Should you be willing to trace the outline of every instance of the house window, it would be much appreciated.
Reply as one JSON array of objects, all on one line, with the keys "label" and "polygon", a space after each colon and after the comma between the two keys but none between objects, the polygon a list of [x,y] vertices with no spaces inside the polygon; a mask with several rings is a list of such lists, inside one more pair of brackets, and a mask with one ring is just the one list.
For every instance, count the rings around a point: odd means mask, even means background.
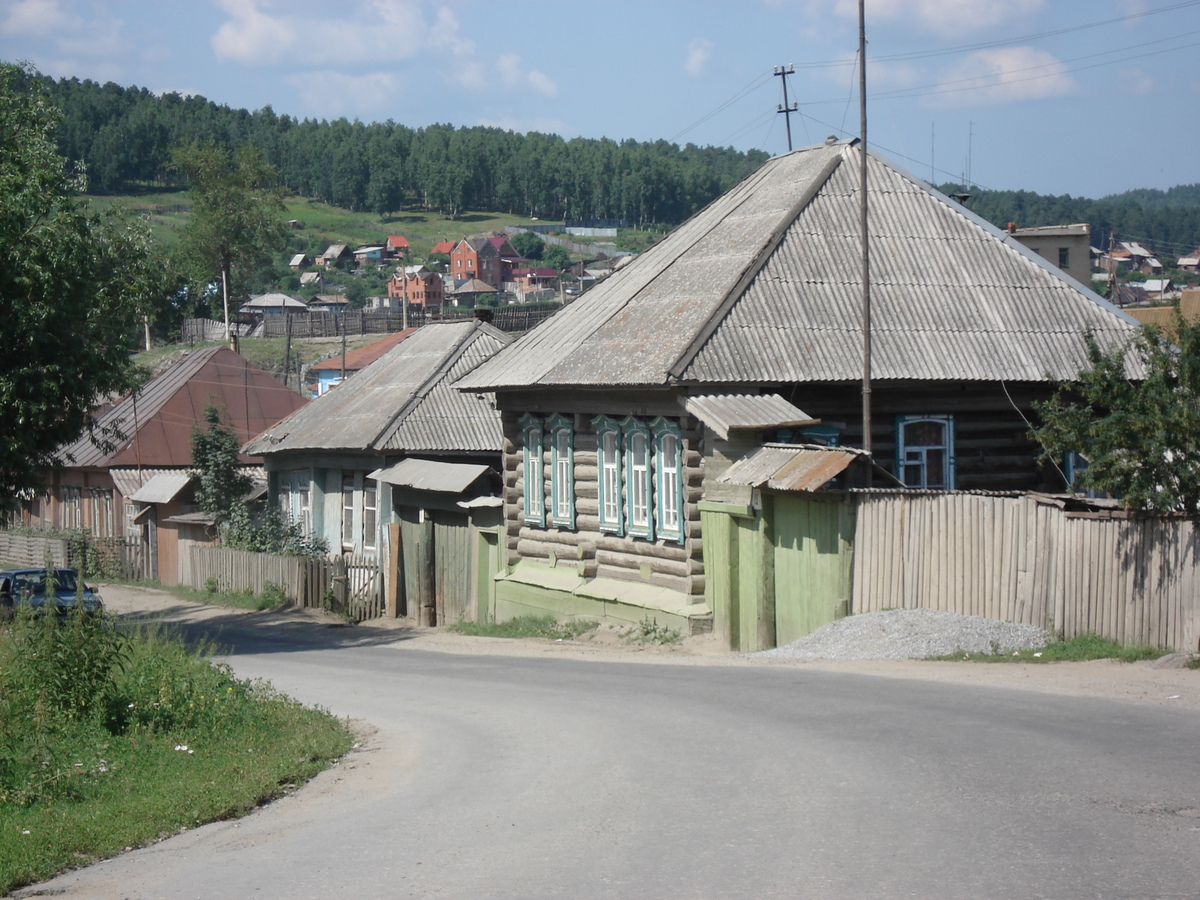
[{"label": "house window", "polygon": [[575,524],[573,449],[574,428],[570,419],[556,415],[546,422],[546,429],[550,432],[552,455],[551,493],[551,522],[555,525],[573,528]]},{"label": "house window", "polygon": [[902,416],[897,419],[897,468],[900,478],[907,487],[940,490],[952,490],[954,485],[954,439],[953,418],[949,416]]},{"label": "house window", "polygon": [[593,421],[597,434],[597,469],[599,508],[599,527],[602,532],[621,534],[623,530],[623,518],[621,480],[621,431],[618,423],[602,415]]},{"label": "house window", "polygon": [[1065,269],[1069,267],[1069,247],[1060,247],[1058,250],[1058,264],[1059,268]]},{"label": "house window", "polygon": [[651,511],[652,478],[651,459],[651,436],[647,427],[631,417],[625,421],[626,469],[628,534],[653,539],[654,533]]},{"label": "house window", "polygon": [[523,441],[524,513],[524,521],[529,524],[545,526],[543,454],[543,424],[540,418],[527,415],[521,418]]},{"label": "house window", "polygon": [[80,487],[63,487],[62,526],[64,530],[78,529],[82,527],[81,507],[82,503],[82,492]]},{"label": "house window", "polygon": [[354,509],[354,476],[343,476],[342,483],[342,543],[343,549],[354,549],[354,529],[353,525]]},{"label": "house window", "polygon": [[312,517],[311,490],[308,484],[297,485],[298,513],[298,521],[305,535],[311,535],[313,526]]},{"label": "house window", "polygon": [[376,546],[377,514],[377,490],[376,485],[364,483],[363,494],[363,535],[362,542],[364,549],[374,550]]},{"label": "house window", "polygon": [[679,541],[683,541],[683,528],[681,510],[682,486],[682,441],[679,427],[661,417],[652,422],[654,433],[653,447],[654,453],[654,507],[658,536]]},{"label": "house window", "polygon": [[289,520],[293,517],[291,482],[285,482],[280,485],[279,498],[279,506],[285,520]]},{"label": "house window", "polygon": [[139,511],[139,506],[136,502],[130,501],[125,501],[124,506],[125,521],[124,522],[124,534],[127,539],[134,538],[140,538],[141,534],[141,527],[136,523],[135,519]]}]

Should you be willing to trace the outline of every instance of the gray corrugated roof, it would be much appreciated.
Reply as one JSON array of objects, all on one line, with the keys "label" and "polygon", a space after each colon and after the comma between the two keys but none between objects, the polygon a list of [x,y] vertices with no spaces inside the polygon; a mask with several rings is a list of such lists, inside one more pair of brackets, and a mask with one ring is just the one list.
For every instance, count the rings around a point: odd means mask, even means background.
[{"label": "gray corrugated roof", "polygon": [[490,470],[487,465],[436,461],[409,457],[389,467],[376,470],[367,476],[396,486],[440,492],[461,493]]},{"label": "gray corrugated roof", "polygon": [[357,374],[251,441],[245,452],[255,455],[291,450],[365,450],[375,448],[437,450],[496,450],[501,446],[500,416],[489,401],[447,389],[450,382],[511,341],[506,334],[475,319],[461,322],[425,325]]},{"label": "gray corrugated roof", "polygon": [[[540,385],[659,385],[674,381],[715,384],[858,380],[861,376],[860,255],[858,213],[858,146],[842,143],[801,150],[773,159],[634,261],[464,379],[463,388],[494,389]],[[1073,377],[1087,361],[1083,334],[1089,330],[1104,344],[1126,340],[1136,327],[1131,319],[1012,239],[919,180],[873,155],[868,155],[874,379],[1019,380]]]},{"label": "gray corrugated roof", "polygon": [[727,439],[731,430],[761,430],[813,424],[818,421],[807,414],[777,394],[715,394],[691,396],[682,401],[687,411],[710,427],[723,439]]},{"label": "gray corrugated roof", "polygon": [[168,503],[172,501],[185,489],[192,479],[191,474],[187,471],[156,474],[134,493],[129,499],[134,501],[148,503]]}]

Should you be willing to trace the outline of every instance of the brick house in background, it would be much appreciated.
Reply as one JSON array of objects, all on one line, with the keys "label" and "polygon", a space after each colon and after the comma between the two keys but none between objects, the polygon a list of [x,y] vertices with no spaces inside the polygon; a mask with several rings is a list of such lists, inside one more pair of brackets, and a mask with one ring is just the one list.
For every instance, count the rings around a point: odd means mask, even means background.
[{"label": "brick house in background", "polygon": [[443,301],[443,281],[441,275],[430,270],[423,266],[411,266],[398,269],[387,282],[388,298],[402,299],[407,297],[409,305],[425,308],[441,308]]},{"label": "brick house in background", "polygon": [[500,290],[504,280],[504,260],[520,258],[506,237],[474,237],[464,239],[458,242],[450,253],[450,275],[458,281],[476,279]]}]

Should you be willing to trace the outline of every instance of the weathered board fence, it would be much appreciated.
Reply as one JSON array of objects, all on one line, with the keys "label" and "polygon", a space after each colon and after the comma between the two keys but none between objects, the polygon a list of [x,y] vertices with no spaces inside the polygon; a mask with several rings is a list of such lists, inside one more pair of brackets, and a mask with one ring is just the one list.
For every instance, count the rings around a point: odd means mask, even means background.
[{"label": "weathered board fence", "polygon": [[190,550],[190,586],[199,590],[215,588],[222,591],[263,593],[269,584],[280,588],[288,600],[304,608],[321,608],[342,614],[357,622],[384,615],[378,563],[374,558],[357,555],[334,555],[316,558],[277,555],[215,547],[192,546]]},{"label": "weathered board fence", "polygon": [[1070,637],[1091,632],[1127,645],[1145,644],[1189,651],[1200,649],[1200,536],[1191,524],[1180,518],[1133,519],[1101,513],[1066,513],[1047,498],[960,493],[932,494],[890,492],[857,494],[854,541],[852,612],[858,613],[894,608],[926,608],[1042,626]]},{"label": "weathered board fence", "polygon": [[145,548],[140,544],[130,543],[119,537],[102,538],[78,533],[55,535],[0,531],[0,563],[35,568],[45,566],[48,561],[51,566],[75,568],[88,578],[115,578],[134,581],[145,578]]}]

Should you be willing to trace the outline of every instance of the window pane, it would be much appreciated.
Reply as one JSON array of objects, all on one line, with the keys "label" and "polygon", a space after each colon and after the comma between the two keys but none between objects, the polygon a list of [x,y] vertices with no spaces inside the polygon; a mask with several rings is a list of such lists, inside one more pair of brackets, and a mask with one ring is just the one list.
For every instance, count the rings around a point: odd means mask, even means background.
[{"label": "window pane", "polygon": [[907,447],[918,446],[945,446],[945,424],[941,422],[916,422],[904,425],[904,442]]},{"label": "window pane", "polygon": [[640,433],[634,433],[630,439],[631,469],[631,524],[636,527],[645,528],[648,524],[648,476],[649,472],[648,443],[646,436]]}]

